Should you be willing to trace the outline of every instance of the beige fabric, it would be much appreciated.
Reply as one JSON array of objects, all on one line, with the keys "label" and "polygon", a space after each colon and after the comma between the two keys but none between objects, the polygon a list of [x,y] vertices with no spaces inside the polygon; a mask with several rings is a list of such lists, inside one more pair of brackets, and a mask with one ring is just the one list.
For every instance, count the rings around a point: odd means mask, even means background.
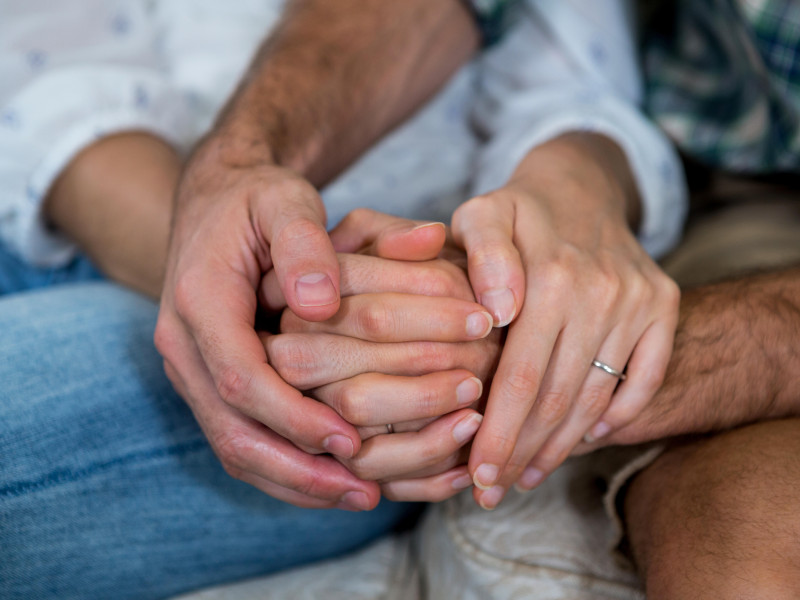
[{"label": "beige fabric", "polygon": [[413,541],[411,533],[384,538],[354,554],[305,567],[291,570],[271,576],[219,587],[181,596],[177,600],[256,600],[269,599],[292,600],[416,600],[420,598],[417,566],[418,562],[413,555]]}]

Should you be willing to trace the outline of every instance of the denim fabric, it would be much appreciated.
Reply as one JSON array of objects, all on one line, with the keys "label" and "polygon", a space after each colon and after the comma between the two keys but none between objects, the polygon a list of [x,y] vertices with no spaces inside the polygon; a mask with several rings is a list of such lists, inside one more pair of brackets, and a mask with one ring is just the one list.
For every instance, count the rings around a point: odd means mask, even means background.
[{"label": "denim fabric", "polygon": [[192,589],[263,574],[350,551],[383,534],[416,507],[385,502],[369,513],[307,510],[287,505],[229,477],[221,467],[186,405],[173,391],[151,340],[158,308],[152,302],[107,282],[65,285],[0,297],[0,594],[0,598],[160,598]]},{"label": "denim fabric", "polygon": [[32,267],[10,252],[0,240],[0,296],[21,291],[66,283],[89,280],[98,280],[104,277],[85,256],[79,255],[66,265],[61,267],[44,267],[40,268]]}]

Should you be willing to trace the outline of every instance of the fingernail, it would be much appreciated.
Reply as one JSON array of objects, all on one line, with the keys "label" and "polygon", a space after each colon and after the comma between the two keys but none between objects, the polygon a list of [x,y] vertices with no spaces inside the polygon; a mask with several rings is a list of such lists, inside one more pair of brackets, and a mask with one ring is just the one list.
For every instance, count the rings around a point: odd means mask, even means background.
[{"label": "fingernail", "polygon": [[341,499],[341,502],[361,511],[367,511],[370,507],[368,496],[364,492],[356,491],[351,491],[344,494]]},{"label": "fingernail", "polygon": [[477,312],[469,315],[466,320],[466,333],[469,338],[479,339],[488,335],[493,326],[493,318],[488,312]]},{"label": "fingernail", "polygon": [[305,307],[325,306],[335,303],[337,299],[336,289],[328,276],[321,273],[313,273],[302,276],[296,281],[296,292],[299,305]]},{"label": "fingernail", "polygon": [[462,444],[466,443],[475,434],[483,419],[482,415],[476,414],[472,414],[458,422],[452,430],[452,434],[457,443]]},{"label": "fingernail", "polygon": [[585,434],[584,439],[587,443],[592,443],[604,437],[611,431],[611,427],[606,423],[601,421],[594,425],[590,431]]},{"label": "fingernail", "polygon": [[542,480],[544,476],[542,471],[533,467],[528,467],[523,472],[519,480],[516,484],[521,491],[529,491],[538,485]]},{"label": "fingernail", "polygon": [[429,223],[425,223],[414,227],[411,231],[415,231],[421,229],[431,227],[438,227],[445,228],[445,224],[441,222],[431,222]]},{"label": "fingernail", "polygon": [[482,490],[488,490],[493,486],[497,479],[499,474],[499,470],[497,466],[492,464],[481,464],[476,468],[473,480],[475,485]]},{"label": "fingernail", "polygon": [[355,452],[354,445],[351,439],[346,436],[338,434],[334,434],[325,438],[322,444],[324,449],[331,454],[344,458],[352,458]]},{"label": "fingernail", "polygon": [[493,317],[495,327],[502,327],[509,324],[514,317],[516,312],[516,303],[513,292],[508,288],[496,288],[482,293],[479,302],[489,310]]},{"label": "fingernail", "polygon": [[451,484],[453,489],[461,490],[470,487],[473,483],[472,479],[468,473],[466,473],[454,479]]},{"label": "fingernail", "polygon": [[500,486],[493,486],[482,494],[479,501],[481,507],[486,510],[493,510],[498,505],[505,495],[505,489]]},{"label": "fingernail", "polygon": [[482,395],[483,387],[481,380],[475,377],[473,377],[460,382],[456,388],[457,406],[464,406],[472,403],[479,399]]}]

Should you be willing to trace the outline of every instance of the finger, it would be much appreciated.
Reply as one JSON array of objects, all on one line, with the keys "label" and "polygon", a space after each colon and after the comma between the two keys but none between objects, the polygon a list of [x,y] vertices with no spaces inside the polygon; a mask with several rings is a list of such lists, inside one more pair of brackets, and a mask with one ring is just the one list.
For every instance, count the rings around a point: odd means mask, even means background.
[{"label": "finger", "polygon": [[525,275],[521,259],[514,240],[514,202],[496,193],[490,196],[481,196],[474,198],[458,208],[453,217],[453,233],[455,241],[467,251],[469,278],[478,302],[487,308],[494,318],[495,326],[501,327],[510,323],[522,307],[525,297]]},{"label": "finger", "polygon": [[312,395],[330,406],[347,421],[357,426],[380,426],[437,417],[471,405],[477,402],[482,394],[483,387],[480,380],[467,371],[460,369],[412,377],[396,376],[377,373],[366,373],[317,388]]},{"label": "finger", "polygon": [[[488,396],[484,422],[473,443],[469,465],[476,486],[487,491],[496,484],[513,452],[521,429],[534,405],[561,327],[559,320],[553,321],[553,312],[547,314],[550,304],[529,306],[509,329],[508,336]],[[560,407],[564,399],[557,397],[547,397],[542,412],[547,421],[560,420],[564,409]],[[539,314],[539,309],[544,309],[545,315]],[[550,423],[545,423],[542,429],[546,429]]]},{"label": "finger", "polygon": [[465,344],[453,344],[429,342],[385,343],[368,342],[348,337],[319,333],[306,334],[283,334],[272,336],[263,335],[270,362],[283,380],[298,389],[308,390],[366,373],[378,372],[390,375],[414,376],[456,369],[465,369],[481,376],[486,370],[486,355],[495,351],[496,340],[489,338]]},{"label": "finger", "polygon": [[418,432],[398,433],[377,436],[364,442],[361,452],[351,459],[342,459],[343,464],[360,479],[369,481],[382,480],[389,480],[432,467],[446,460],[472,439],[482,420],[481,415],[470,409],[464,409],[438,419]]},{"label": "finger", "polygon": [[[451,297],[474,302],[474,296],[466,275],[460,268],[446,260],[435,260],[424,262],[408,262],[391,260],[356,254],[340,254],[339,258],[341,263],[341,296],[350,296],[367,293],[389,293],[393,292],[441,297]],[[260,304],[271,311],[283,310],[287,304],[279,285],[274,271],[270,270],[265,274],[260,287]]]},{"label": "finger", "polygon": [[[195,344],[187,340],[194,339],[199,355],[189,353],[189,360],[178,358],[183,364],[181,370],[199,382],[205,381],[204,372],[210,374],[212,382],[209,386],[225,404],[265,425],[279,434],[301,446],[348,457],[354,455],[360,447],[360,438],[354,427],[342,419],[328,407],[304,396],[285,382],[268,364],[263,345],[254,330],[255,295],[248,279],[235,271],[217,268],[203,269],[188,273],[193,290],[204,290],[203,301],[198,304],[194,295],[181,288],[175,300],[187,324],[194,324],[193,336],[182,334],[180,326],[169,329],[157,329],[156,336],[160,349],[168,349],[173,359]],[[210,391],[202,386],[197,393],[206,394]]]},{"label": "finger", "polygon": [[[248,432],[247,441],[240,437],[233,441],[223,443],[218,450],[224,453],[223,463],[231,476],[251,484],[265,492],[295,504],[303,506],[317,506],[321,505],[359,510],[370,510],[376,506],[380,498],[380,491],[374,483],[360,480],[333,458],[325,455],[315,456],[307,454],[268,430],[261,427],[261,431],[253,430]],[[270,464],[269,479],[262,476],[264,464]],[[236,450],[230,450],[230,444],[236,444]]]},{"label": "finger", "polygon": [[[597,420],[609,404],[620,379],[594,366],[586,367],[591,361],[587,357],[596,354],[589,351],[580,356],[579,364],[568,365],[567,369],[573,369],[574,379],[578,380],[585,375],[584,381],[577,393],[571,389],[566,391],[567,395],[576,394],[563,421],[544,436],[532,426],[528,427],[529,431],[521,433],[521,442],[508,464],[503,480],[504,487],[516,482],[517,487],[523,490],[533,489],[548,477],[570,454],[583,438],[586,432]],[[617,328],[609,336],[596,353],[611,365],[623,368],[635,335]]]},{"label": "finger", "polygon": [[586,436],[586,441],[590,443],[600,439],[631,422],[650,401],[663,382],[673,347],[675,327],[675,320],[670,318],[658,321],[650,326],[644,333],[636,345],[628,363],[626,374],[627,378],[617,389],[608,408],[598,419]]},{"label": "finger", "polygon": [[436,257],[441,250],[446,240],[446,229],[444,223],[432,222],[414,221],[363,208],[359,208],[349,213],[330,233],[330,239],[338,252],[347,253],[362,252],[383,258],[412,261],[430,260]]},{"label": "finger", "polygon": [[466,467],[460,466],[432,477],[412,479],[397,480],[381,484],[381,493],[388,499],[394,501],[421,502],[441,502],[472,486],[472,479]]},{"label": "finger", "polygon": [[411,294],[373,293],[343,298],[339,312],[331,319],[321,322],[311,322],[303,320],[290,311],[284,311],[280,327],[282,333],[321,332],[353,337],[373,342],[407,342],[411,341],[464,342],[486,337],[492,329],[492,316],[480,305],[453,298],[436,298]]},{"label": "finger", "polygon": [[[402,262],[362,255],[343,254],[339,255],[341,263],[341,296],[349,296],[366,293],[388,293],[392,292],[444,297],[453,297],[473,302],[474,296],[465,273],[451,262],[439,260],[418,263]],[[260,287],[260,303],[267,309],[273,311],[281,310],[288,305],[279,286],[275,273],[271,270],[265,274]]]},{"label": "finger", "polygon": [[268,244],[275,274],[287,304],[297,314],[308,320],[318,320],[329,318],[338,310],[339,298],[339,266],[338,259],[325,227],[325,212],[321,200],[313,187],[298,178],[288,185],[270,187],[264,191],[271,196],[251,210],[255,231],[263,233]]},{"label": "finger", "polygon": [[200,425],[223,466],[230,475],[248,483],[269,494],[297,505],[313,507],[335,506],[352,510],[369,510],[379,501],[378,491],[373,484],[358,479],[334,460],[328,457],[311,455],[221,402],[214,392],[209,373],[187,380],[182,379],[172,367],[168,365],[167,372],[180,394],[194,399],[193,409]]}]

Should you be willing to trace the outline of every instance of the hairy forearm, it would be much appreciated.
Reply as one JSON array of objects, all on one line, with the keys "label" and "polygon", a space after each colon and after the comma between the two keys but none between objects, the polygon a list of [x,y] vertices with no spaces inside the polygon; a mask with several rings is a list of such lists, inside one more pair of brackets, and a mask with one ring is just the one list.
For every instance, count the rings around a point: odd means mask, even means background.
[{"label": "hairy forearm", "polygon": [[77,156],[64,171],[51,190],[45,204],[45,214],[54,225],[74,240],[102,271],[112,278],[154,297],[159,295],[162,286],[171,212],[171,204],[181,166],[178,156],[170,146],[156,137],[143,133],[127,133],[106,138],[92,145]]},{"label": "hairy forearm", "polygon": [[684,293],[681,305],[681,316],[676,335],[675,346],[664,384],[653,401],[639,418],[608,441],[632,443],[677,435],[715,431],[763,420],[800,415],[800,279],[800,267],[697,288]]},{"label": "hairy forearm", "polygon": [[248,166],[265,159],[297,171],[320,187],[353,161],[377,139],[417,109],[476,50],[478,38],[472,19],[459,0],[408,0],[400,3],[381,0],[297,0],[289,2],[283,19],[259,51],[245,79],[220,116],[213,137],[220,145],[220,157],[231,164]]}]

